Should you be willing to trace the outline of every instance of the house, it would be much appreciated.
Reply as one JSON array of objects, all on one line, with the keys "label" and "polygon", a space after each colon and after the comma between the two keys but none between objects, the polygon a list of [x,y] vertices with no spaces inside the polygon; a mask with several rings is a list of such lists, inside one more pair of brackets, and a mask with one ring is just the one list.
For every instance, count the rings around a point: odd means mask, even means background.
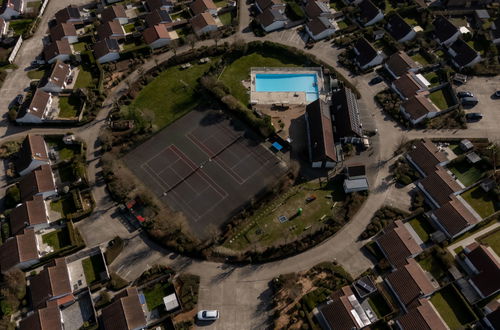
[{"label": "house", "polygon": [[320,306],[313,312],[322,329],[327,330],[343,330],[347,329],[351,330],[364,328],[372,323],[365,309],[363,308],[358,300],[349,286],[345,286],[338,290],[332,293],[328,302]]},{"label": "house", "polygon": [[474,144],[469,140],[468,139],[464,139],[460,141],[459,146],[462,151],[466,152],[473,149],[474,148]]},{"label": "house", "polygon": [[439,208],[452,200],[451,195],[458,194],[463,191],[464,187],[459,184],[448,172],[447,170],[438,166],[436,171],[418,182],[417,186],[434,207]]},{"label": "house", "polygon": [[368,181],[366,177],[362,177],[362,178],[349,179],[349,178],[344,179],[343,186],[344,191],[346,194],[356,192],[365,191],[369,190],[369,185]]},{"label": "house", "polygon": [[194,31],[197,36],[200,36],[210,32],[218,30],[218,26],[213,17],[213,16],[208,13],[203,13],[198,15],[197,15],[191,19],[191,24]]},{"label": "house", "polygon": [[420,92],[427,91],[428,89],[424,82],[419,79],[416,74],[410,73],[406,73],[395,80],[391,83],[391,87],[399,96],[402,100],[406,100],[414,96]]},{"label": "house", "polygon": [[35,264],[39,261],[37,242],[34,231],[33,229],[26,229],[21,233],[9,238],[0,246],[0,268],[2,273],[4,273],[15,267],[22,269],[25,269]]},{"label": "house", "polygon": [[439,44],[443,45],[448,46],[457,40],[461,33],[458,28],[442,15],[438,15],[436,19],[433,21],[434,31],[435,36]]},{"label": "house", "polygon": [[17,118],[16,117],[16,122],[20,123],[24,123],[37,124],[42,123],[48,116],[50,112],[52,103],[52,95],[46,92],[39,88],[36,90],[29,107],[24,111],[20,111]]},{"label": "house", "polygon": [[478,7],[483,7],[488,4],[494,1],[490,0],[445,0],[444,2],[443,0],[443,5],[448,8],[456,7],[467,8],[473,7],[477,8]]},{"label": "house", "polygon": [[103,328],[106,330],[124,330],[141,329],[146,326],[146,318],[145,318],[142,306],[141,299],[144,300],[144,297],[140,298],[140,295],[135,287],[129,287],[119,294],[115,296],[115,301],[103,309],[101,315]]},{"label": "house", "polygon": [[73,71],[70,64],[66,64],[58,60],[53,67],[52,71],[45,84],[41,89],[48,93],[59,93],[66,89],[68,85],[68,79],[73,76]]},{"label": "house", "polygon": [[149,11],[160,10],[164,10],[168,12],[172,12],[171,11],[175,5],[175,1],[167,0],[146,0],[145,2],[149,10]]},{"label": "house", "polygon": [[486,325],[486,328],[490,330],[494,330],[500,328],[500,302],[496,300],[492,300],[491,302],[486,305],[483,309],[485,317],[482,320],[484,325]]},{"label": "house", "polygon": [[7,35],[9,30],[9,22],[4,19],[5,18],[0,17],[0,38],[1,38]]},{"label": "house", "polygon": [[69,60],[72,54],[72,50],[68,39],[64,38],[64,39],[53,41],[52,43],[45,45],[44,50],[44,56],[45,60],[49,65],[59,60],[64,62]]},{"label": "house", "polygon": [[25,0],[7,0],[3,1],[1,10],[0,17],[7,21],[8,21],[23,14],[26,8],[26,4]]},{"label": "house", "polygon": [[58,40],[67,39],[70,44],[72,44],[78,42],[78,38],[76,30],[74,24],[68,23],[60,23],[50,29],[50,35],[52,42],[54,42]]},{"label": "house", "polygon": [[423,251],[419,244],[415,240],[407,228],[401,220],[395,220],[389,227],[384,229],[383,233],[376,240],[376,242],[391,265],[395,268],[399,268],[404,266],[409,258],[413,258]]},{"label": "house", "polygon": [[82,24],[83,22],[78,6],[74,5],[70,5],[56,12],[55,17],[58,24],[63,23]]},{"label": "house", "polygon": [[416,96],[411,97],[403,102],[400,106],[400,112],[414,125],[419,123],[426,119],[429,119],[435,117],[439,114],[440,110],[434,103],[430,101],[428,91],[423,92],[418,92]]},{"label": "house", "polygon": [[469,282],[474,289],[475,289],[482,299],[490,297],[500,292],[500,271],[500,264],[498,256],[496,254],[491,248],[475,242],[464,248],[465,257],[464,261],[471,272]]},{"label": "house", "polygon": [[372,67],[376,66],[382,63],[384,59],[384,55],[381,51],[377,51],[365,38],[362,38],[357,40],[354,44],[354,48],[353,48],[355,55],[354,61],[361,70],[365,70]]},{"label": "house", "polygon": [[19,326],[19,330],[63,330],[62,316],[61,311],[59,307],[55,301],[51,301],[44,306],[31,312],[24,318],[20,321]]},{"label": "house", "polygon": [[145,16],[145,20],[148,26],[152,27],[156,25],[163,24],[170,26],[172,25],[172,20],[169,13],[167,11],[161,10],[155,10]]},{"label": "house", "polygon": [[345,169],[345,173],[346,177],[350,179],[354,179],[366,177],[366,166],[362,164],[353,164],[355,165],[346,166]]},{"label": "house", "polygon": [[114,39],[105,39],[101,40],[94,44],[93,50],[94,52],[94,56],[97,62],[102,64],[104,63],[118,60],[120,57],[119,52],[120,50],[118,42]]},{"label": "house", "polygon": [[461,39],[457,39],[448,49],[448,53],[450,54],[451,58],[452,64],[460,70],[464,68],[473,66],[482,60],[480,54],[470,46],[466,42]]},{"label": "house", "polygon": [[476,9],[478,10],[474,10],[474,17],[476,28],[481,29],[484,23],[489,21],[488,20],[490,19],[490,14],[489,16],[488,10],[484,9]]},{"label": "house", "polygon": [[359,20],[362,25],[366,27],[374,24],[382,20],[384,16],[383,12],[376,6],[375,6],[371,0],[363,0],[358,6],[360,10],[359,16]]},{"label": "house", "polygon": [[273,9],[283,14],[285,13],[286,5],[282,0],[256,0],[255,2],[256,6],[261,13],[267,10],[268,9]]},{"label": "house", "polygon": [[450,238],[455,238],[469,230],[482,220],[480,216],[471,212],[456,196],[452,196],[450,201],[430,213],[430,218],[435,226]]},{"label": "house", "polygon": [[305,27],[306,31],[313,40],[316,41],[324,39],[331,36],[338,30],[338,24],[334,21],[330,21],[330,19],[325,16],[319,16],[305,23]]},{"label": "house", "polygon": [[308,147],[309,159],[313,168],[321,168],[319,167],[331,168],[335,167],[336,163],[339,159],[338,157],[334,140],[332,123],[329,106],[324,100],[317,99],[317,100],[307,105],[305,114],[308,143]]},{"label": "house", "polygon": [[57,194],[57,191],[53,174],[50,165],[42,165],[20,179],[19,186],[22,202],[26,201],[31,200],[33,196],[41,195],[44,199],[53,196]]},{"label": "house", "polygon": [[44,267],[39,273],[31,278],[29,287],[33,306],[35,309],[43,306],[46,302],[58,299],[72,294],[70,283],[68,270],[66,262],[64,258],[58,258],[51,261],[47,264]]},{"label": "house", "polygon": [[390,289],[405,312],[419,306],[419,299],[428,297],[437,290],[438,284],[434,285],[415,259],[408,259],[407,264],[399,268],[386,276],[385,282]]},{"label": "house", "polygon": [[418,64],[409,56],[403,51],[398,51],[400,52],[395,53],[388,58],[384,65],[385,69],[390,73],[392,77],[396,79],[410,72],[412,73],[416,73],[423,67]]},{"label": "house", "polygon": [[305,12],[309,19],[313,19],[319,17],[323,17],[332,18],[332,14],[328,3],[320,0],[308,0],[305,6]]},{"label": "house", "polygon": [[494,44],[500,44],[500,18],[498,18],[492,22],[491,25],[491,29],[490,33],[491,39]]},{"label": "house", "polygon": [[113,5],[106,8],[102,11],[101,16],[101,22],[106,22],[115,21],[122,25],[127,24],[128,22],[128,18],[126,14],[124,6],[120,4],[121,5]]},{"label": "house", "polygon": [[24,202],[13,209],[9,216],[10,227],[12,234],[17,234],[28,228],[32,228],[36,231],[49,227],[49,219],[48,212],[46,205],[42,196],[34,196],[32,199]]},{"label": "house", "polygon": [[190,8],[194,15],[195,16],[202,13],[208,13],[213,16],[217,16],[217,7],[212,0],[195,0],[195,1],[191,3]]},{"label": "house", "polygon": [[160,24],[147,28],[143,32],[143,36],[146,43],[153,49],[159,48],[165,46],[170,43],[173,39],[177,39],[178,37],[176,32],[168,30],[168,25],[164,24]]},{"label": "house", "polygon": [[267,9],[256,17],[256,20],[266,32],[271,32],[285,27],[288,20],[286,16],[277,9]]},{"label": "house", "polygon": [[24,176],[40,166],[46,164],[51,164],[48,156],[47,147],[42,135],[28,134],[24,140],[21,147],[20,151],[18,153],[18,158],[16,162],[16,169],[20,176]]},{"label": "house", "polygon": [[332,116],[335,124],[334,131],[337,137],[363,137],[363,132],[359,109],[356,95],[347,87],[343,87],[335,92],[332,97]]},{"label": "house", "polygon": [[404,42],[409,41],[415,38],[416,33],[410,25],[398,14],[394,14],[387,18],[386,29],[391,36],[398,42]]},{"label": "house", "polygon": [[419,306],[415,307],[405,314],[396,319],[395,322],[397,329],[404,330],[412,330],[416,329],[423,330],[449,330],[449,328],[444,321],[435,308],[431,303],[429,299],[419,299],[418,302]]},{"label": "house", "polygon": [[116,40],[120,39],[125,38],[125,32],[122,26],[118,21],[114,20],[112,21],[108,21],[102,24],[97,27],[97,33],[99,37],[99,40],[110,39],[116,39]]},{"label": "house", "polygon": [[449,161],[447,155],[443,151],[439,150],[436,146],[431,140],[427,139],[423,139],[417,143],[412,146],[412,150],[406,154],[406,158],[415,168],[423,177],[427,176],[435,172],[438,166],[442,166],[446,165]]}]

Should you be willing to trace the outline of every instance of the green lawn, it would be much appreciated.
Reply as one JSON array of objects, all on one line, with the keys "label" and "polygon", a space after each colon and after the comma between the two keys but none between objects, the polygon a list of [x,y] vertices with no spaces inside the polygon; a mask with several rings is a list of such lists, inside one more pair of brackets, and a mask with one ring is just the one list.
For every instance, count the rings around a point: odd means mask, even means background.
[{"label": "green lawn", "polygon": [[71,196],[63,198],[62,198],[56,201],[51,202],[50,204],[50,208],[54,211],[58,212],[59,213],[64,217],[65,217],[69,214],[76,212],[76,208],[74,204],[74,202]]},{"label": "green lawn", "polygon": [[434,71],[430,72],[422,75],[431,83],[430,88],[434,87],[439,85],[440,83],[439,75]]},{"label": "green lawn", "polygon": [[151,111],[155,114],[154,123],[157,128],[160,129],[168,125],[188,112],[201,102],[196,90],[197,81],[217,59],[212,58],[210,63],[202,64],[194,64],[189,68],[181,71],[180,66],[171,67],[164,71],[150,83],[142,89],[137,98],[133,101],[132,106],[140,110],[147,110]]},{"label": "green lawn", "polygon": [[218,8],[225,7],[228,5],[228,0],[217,0],[215,1],[214,2],[214,3]]},{"label": "green lawn", "polygon": [[444,288],[434,294],[431,298],[431,302],[444,320],[451,329],[463,329],[468,324],[476,320],[476,317],[471,309],[454,287],[450,285],[450,286]]},{"label": "green lawn", "polygon": [[223,25],[230,25],[232,21],[232,12],[226,12],[226,13],[219,15],[218,16],[221,21]]},{"label": "green lawn", "polygon": [[491,232],[480,238],[480,242],[489,246],[493,249],[498,256],[500,256],[500,229],[497,229],[492,232]]},{"label": "green lawn", "polygon": [[435,231],[432,226],[428,223],[428,221],[419,216],[410,220],[409,222],[412,227],[424,243],[430,240],[430,234],[434,232]]},{"label": "green lawn", "polygon": [[58,229],[49,233],[42,235],[42,242],[50,246],[56,251],[67,246],[71,245],[71,243],[67,227],[63,227],[65,228]]},{"label": "green lawn", "polygon": [[60,118],[72,118],[77,117],[78,113],[79,113],[81,105],[81,101],[79,97],[73,94],[68,97],[64,96],[59,97],[59,106],[60,110],[59,115]]},{"label": "green lawn", "polygon": [[33,71],[28,71],[27,74],[30,79],[36,80],[40,80],[45,74],[45,70],[31,70]]},{"label": "green lawn", "polygon": [[88,88],[93,86],[93,79],[91,71],[90,71],[86,69],[80,65],[78,68],[79,70],[74,87],[74,89],[83,88]]},{"label": "green lawn", "polygon": [[9,26],[13,31],[14,31],[15,35],[21,35],[29,28],[31,23],[32,23],[33,19],[18,19],[10,21]]},{"label": "green lawn", "polygon": [[168,282],[166,283],[157,283],[152,287],[147,288],[143,290],[143,291],[149,311],[151,311],[163,305],[163,297],[164,297],[173,292],[172,284]]},{"label": "green lawn", "polygon": [[454,153],[458,156],[464,154],[464,152],[458,143],[453,143],[455,144],[450,144],[449,147],[453,152]]},{"label": "green lawn", "polygon": [[410,57],[415,61],[419,63],[423,66],[425,66],[429,64],[429,62],[421,53],[417,53],[414,55]]},{"label": "green lawn", "polygon": [[404,21],[409,24],[409,25],[414,26],[418,25],[418,23],[416,19],[414,18],[407,17],[403,17]]},{"label": "green lawn", "polygon": [[379,293],[376,293],[370,297],[368,301],[370,306],[377,316],[380,319],[389,314],[393,311],[392,310],[390,306],[383,296]]},{"label": "green lawn", "polygon": [[130,33],[134,31],[135,30],[135,26],[134,23],[130,23],[123,26],[124,30],[126,33]]},{"label": "green lawn", "polygon": [[469,186],[473,184],[478,181],[481,177],[483,172],[477,165],[471,164],[465,159],[461,161],[448,166],[447,168],[451,171],[464,186]]},{"label": "green lawn", "polygon": [[346,20],[341,20],[337,21],[337,22],[339,29],[344,29],[348,27],[349,25],[344,21]]},{"label": "green lawn", "polygon": [[330,1],[329,6],[335,10],[335,11],[339,11],[346,6],[345,5],[341,0],[336,0],[334,1]]},{"label": "green lawn", "polygon": [[488,193],[483,190],[480,186],[477,186],[472,189],[466,191],[461,195],[468,204],[472,206],[479,215],[484,218],[494,213],[500,209],[495,203],[495,199],[492,193]]},{"label": "green lawn", "polygon": [[99,274],[105,271],[105,267],[103,259],[100,254],[86,258],[86,259],[82,260],[82,265],[87,283],[89,285],[90,285],[101,280]]},{"label": "green lawn", "polygon": [[183,19],[190,19],[191,17],[188,10],[183,10],[181,11],[176,13],[170,16],[172,20]]},{"label": "green lawn", "polygon": [[447,109],[450,105],[447,101],[446,97],[444,94],[443,89],[439,89],[431,93],[429,97],[430,97],[431,101],[441,110],[443,110]]},{"label": "green lawn", "polygon": [[77,42],[79,43],[74,43],[72,46],[75,52],[81,52],[79,53],[86,51],[86,43],[84,42]]},{"label": "green lawn", "polygon": [[430,255],[423,259],[418,261],[418,262],[422,268],[430,273],[435,279],[439,281],[445,277],[447,272],[440,260],[435,257],[431,254]]},{"label": "green lawn", "polygon": [[57,138],[50,137],[46,137],[45,140],[48,145],[49,146],[55,149],[59,154],[59,158],[62,160],[69,160],[73,158],[75,154],[79,154],[81,150],[81,146],[77,144],[71,145],[66,145],[62,140],[62,136],[60,137],[55,137]]},{"label": "green lawn", "polygon": [[296,63],[290,62],[285,59],[279,59],[270,55],[265,55],[258,53],[253,53],[240,58],[231,63],[224,71],[220,78],[223,83],[230,89],[232,95],[241,101],[245,105],[249,103],[249,93],[246,88],[242,85],[242,81],[250,78],[250,71],[251,67],[296,67],[301,65],[303,63]]}]

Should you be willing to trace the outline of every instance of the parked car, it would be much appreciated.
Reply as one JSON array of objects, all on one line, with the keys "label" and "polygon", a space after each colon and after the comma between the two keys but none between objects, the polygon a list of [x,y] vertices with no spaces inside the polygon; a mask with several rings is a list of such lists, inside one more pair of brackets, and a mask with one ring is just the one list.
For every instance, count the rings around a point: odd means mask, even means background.
[{"label": "parked car", "polygon": [[369,85],[375,85],[383,81],[383,78],[379,76],[378,76],[374,77],[374,78],[370,80]]},{"label": "parked car", "polygon": [[474,97],[473,93],[469,91],[461,91],[457,93],[457,95],[459,98],[470,97]]},{"label": "parked car", "polygon": [[468,113],[470,114],[466,114],[466,116],[465,116],[468,121],[478,121],[482,119],[483,118],[483,114],[481,113]]},{"label": "parked car", "polygon": [[462,105],[467,106],[474,106],[478,103],[478,99],[475,97],[463,97],[461,100]]},{"label": "parked car", "polygon": [[494,94],[494,95],[496,98],[500,98],[500,90],[497,90]]},{"label": "parked car", "polygon": [[18,94],[15,99],[15,103],[17,103],[17,105],[21,105],[23,101],[24,97],[23,94]]},{"label": "parked car", "polygon": [[197,316],[198,320],[205,321],[213,321],[219,319],[219,311],[217,310],[202,310],[197,313]]}]

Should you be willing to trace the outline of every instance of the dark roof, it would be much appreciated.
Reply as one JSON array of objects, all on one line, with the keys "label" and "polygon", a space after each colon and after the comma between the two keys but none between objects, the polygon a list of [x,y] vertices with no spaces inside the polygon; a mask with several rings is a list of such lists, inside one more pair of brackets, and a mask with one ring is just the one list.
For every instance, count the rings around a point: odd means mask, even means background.
[{"label": "dark roof", "polygon": [[423,85],[422,87],[418,81],[417,81],[412,73],[407,73],[397,78],[393,83],[395,88],[402,94],[404,98],[408,99],[416,95],[419,90],[423,89]]},{"label": "dark roof", "polygon": [[462,188],[452,176],[445,169],[441,167],[437,167],[436,171],[420,181],[420,183],[428,194],[431,195],[434,200],[438,205],[442,206],[452,200],[451,197],[452,194],[461,190]]},{"label": "dark roof", "polygon": [[495,329],[500,329],[500,308],[497,308],[497,309],[490,313],[485,317],[488,321],[494,328]]},{"label": "dark roof", "polygon": [[72,51],[68,40],[67,39],[63,39],[61,40],[57,40],[52,42],[52,43],[45,45],[44,50],[44,57],[46,61],[48,61],[59,55],[71,55]]},{"label": "dark roof", "polygon": [[24,140],[21,148],[18,154],[18,158],[16,162],[16,168],[18,172],[19,172],[25,169],[30,165],[33,160],[36,160],[48,162],[49,158],[47,152],[47,150],[43,136],[39,135],[32,134],[28,134]]},{"label": "dark roof", "polygon": [[305,6],[305,12],[309,18],[315,18],[321,15],[322,14],[329,14],[330,12],[329,4],[319,0],[308,0]]},{"label": "dark roof", "polygon": [[68,271],[65,258],[59,258],[53,260],[44,267],[42,271],[30,279],[30,289],[33,305],[34,308],[38,308],[44,304],[45,302],[53,297],[62,296],[72,293]]},{"label": "dark roof", "polygon": [[145,16],[145,19],[149,27],[152,27],[159,24],[168,23],[172,23],[172,20],[168,12],[164,10],[155,10]]},{"label": "dark roof", "polygon": [[25,202],[13,209],[9,216],[9,219],[11,227],[11,233],[16,234],[20,232],[27,226],[29,226],[46,223],[48,222],[48,217],[47,217],[45,204],[42,196],[34,196],[32,200]]},{"label": "dark roof", "polygon": [[401,104],[407,114],[409,115],[411,119],[415,120],[420,118],[425,115],[431,112],[438,112],[439,110],[428,98],[429,94],[426,90],[425,92],[420,92],[406,100]]},{"label": "dark roof", "polygon": [[218,8],[217,7],[212,0],[195,0],[195,1],[191,3],[190,7],[194,14],[195,15],[197,15],[206,12],[210,10],[215,10]]},{"label": "dark roof", "polygon": [[22,201],[31,200],[32,197],[40,193],[56,190],[53,177],[52,171],[50,165],[42,165],[36,169],[23,177],[19,183],[19,187]]},{"label": "dark roof", "polygon": [[337,135],[341,137],[354,136],[363,137],[363,132],[356,95],[347,87],[343,87],[332,95],[332,108],[336,130],[335,131]]},{"label": "dark roof", "polygon": [[60,40],[67,36],[77,36],[76,30],[73,24],[69,23],[60,23],[50,29],[50,36],[52,41]]},{"label": "dark roof", "polygon": [[147,5],[150,11],[152,11],[156,9],[161,9],[161,7],[166,6],[172,6],[174,5],[173,1],[167,0],[146,0]]},{"label": "dark roof", "polygon": [[422,252],[421,247],[416,242],[401,220],[396,220],[391,225],[391,226],[385,229],[383,234],[377,239],[377,241],[390,263],[396,268],[398,268],[405,265],[409,257]]},{"label": "dark roof", "polygon": [[0,248],[0,267],[2,272],[6,271],[22,262],[37,259],[38,255],[37,244],[35,234],[33,229],[25,229],[22,234],[19,234],[6,240]]},{"label": "dark roof", "polygon": [[474,243],[466,247],[465,252],[466,256],[476,269],[478,273],[472,276],[471,279],[477,289],[481,292],[484,297],[487,297],[499,291],[500,289],[500,264],[497,260],[495,255],[485,246],[477,243]]},{"label": "dark roof", "polygon": [[363,0],[358,6],[360,9],[360,18],[362,22],[366,23],[370,21],[376,17],[380,12],[380,9],[370,0]]},{"label": "dark roof", "polygon": [[458,28],[454,25],[447,19],[444,16],[440,15],[436,17],[437,18],[433,21],[434,29],[434,33],[440,42],[444,42],[450,38],[457,32],[458,32]]},{"label": "dark roof", "polygon": [[306,106],[306,111],[309,130],[309,141],[312,152],[311,157],[311,162],[328,160],[333,161],[337,161],[337,155],[334,140],[332,122],[329,108],[327,103],[319,99]]},{"label": "dark roof", "polygon": [[411,69],[416,69],[419,67],[415,61],[403,51],[400,51],[390,56],[386,63],[390,70],[397,76],[401,76],[408,72]]},{"label": "dark roof", "polygon": [[332,25],[330,21],[327,17],[320,16],[313,19],[307,22],[306,25],[313,35],[317,35],[326,30],[332,28]]},{"label": "dark roof", "polygon": [[272,24],[277,21],[285,21],[287,20],[286,16],[280,13],[277,9],[272,9],[270,8],[265,10],[260,14],[256,17],[257,22],[261,24],[266,27]]},{"label": "dark roof", "polygon": [[393,38],[397,40],[397,41],[403,38],[409,33],[412,31],[412,27],[398,14],[394,14],[387,18],[387,23],[386,28]]},{"label": "dark roof", "polygon": [[356,61],[360,64],[358,65],[363,66],[367,64],[375,58],[378,54],[375,48],[364,38],[360,38],[355,42],[354,47],[357,52],[356,57]]},{"label": "dark roof", "polygon": [[143,35],[144,39],[147,44],[150,44],[159,39],[171,39],[170,34],[165,24],[159,24],[148,28],[143,31]]},{"label": "dark roof", "polygon": [[449,329],[428,299],[420,299],[419,302],[420,306],[412,309],[407,313],[402,316],[396,320],[399,324],[403,330],[447,330]]},{"label": "dark roof", "polygon": [[450,47],[449,52],[453,51],[456,55],[451,55],[456,64],[460,67],[464,67],[473,61],[480,53],[477,52],[464,41],[461,39],[457,39]]},{"label": "dark roof", "polygon": [[260,7],[262,11],[266,11],[265,10],[274,6],[280,6],[285,7],[285,3],[281,0],[256,0],[256,4]]},{"label": "dark roof", "polygon": [[346,167],[346,173],[348,177],[365,176],[366,174],[366,166],[362,164],[354,164],[356,165],[351,165]]},{"label": "dark roof", "polygon": [[77,5],[71,5],[58,11],[55,15],[56,21],[59,23],[65,23],[69,20],[71,19],[76,20],[80,20],[81,18],[80,12]]},{"label": "dark roof", "polygon": [[50,94],[46,92],[39,88],[35,91],[35,93],[30,103],[29,109],[28,107],[26,112],[37,117],[41,119],[43,118],[46,108],[50,98]]},{"label": "dark roof", "polygon": [[115,52],[119,52],[119,45],[116,39],[105,39],[101,40],[94,44],[94,47],[93,47],[95,58],[98,59],[110,53]]},{"label": "dark roof", "polygon": [[426,174],[424,175],[429,175],[436,171],[436,165],[446,161],[448,159],[446,154],[438,149],[432,141],[428,139],[425,139],[420,141],[414,145],[412,150],[407,154],[410,159]]},{"label": "dark roof", "polygon": [[418,307],[420,298],[424,295],[428,295],[435,291],[435,288],[432,283],[416,261],[413,259],[408,259],[408,263],[404,266],[393,272],[387,275],[386,280],[404,305],[409,308]]},{"label": "dark roof", "polygon": [[202,13],[198,15],[197,15],[191,19],[191,24],[194,31],[198,31],[209,25],[216,25],[216,23],[214,19],[211,14],[207,13]]},{"label": "dark roof", "polygon": [[101,16],[101,22],[105,22],[120,18],[127,18],[127,17],[124,6],[119,4],[117,5],[113,5],[106,8],[102,11]]},{"label": "dark roof", "polygon": [[114,38],[119,37],[123,37],[125,34],[123,28],[119,22],[114,20],[112,21],[108,21],[102,24],[97,27],[97,32],[100,40],[113,37]]},{"label": "dark roof", "polygon": [[348,296],[354,295],[352,291],[347,285],[341,289],[333,293],[331,297],[331,302],[318,307],[319,312],[320,312],[325,320],[328,324],[331,330],[343,330],[360,329],[355,319],[351,313],[352,307],[348,300]]},{"label": "dark roof", "polygon": [[31,314],[20,321],[19,330],[61,330],[63,329],[61,321],[61,313],[56,303],[50,303],[46,306],[36,310]]},{"label": "dark roof", "polygon": [[117,300],[102,310],[102,315],[103,325],[105,330],[127,330],[134,329],[146,326],[146,321],[138,295],[137,289],[133,287],[129,287],[119,295]]},{"label": "dark roof", "polygon": [[54,65],[50,76],[47,81],[57,86],[62,88],[66,79],[69,75],[71,71],[71,65],[65,63],[61,61],[57,61]]},{"label": "dark roof", "polygon": [[445,229],[451,237],[453,237],[469,226],[478,223],[479,221],[457,198],[453,196],[450,201],[438,209],[434,211],[434,215],[436,216],[437,220]]}]

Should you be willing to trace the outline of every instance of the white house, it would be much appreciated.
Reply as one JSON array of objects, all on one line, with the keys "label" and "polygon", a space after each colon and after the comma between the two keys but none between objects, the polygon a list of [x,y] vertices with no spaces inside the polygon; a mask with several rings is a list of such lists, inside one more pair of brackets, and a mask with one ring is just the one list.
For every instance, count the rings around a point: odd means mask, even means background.
[{"label": "white house", "polygon": [[335,21],[331,21],[326,17],[322,16],[318,16],[305,24],[305,28],[307,32],[312,39],[316,41],[324,39],[334,34],[338,30],[338,26]]},{"label": "white house", "polygon": [[55,64],[52,70],[51,74],[48,78],[46,83],[41,89],[46,92],[51,93],[59,93],[66,89],[68,85],[68,80],[71,76],[74,80],[77,77],[72,77],[74,73],[72,72],[74,71],[71,67],[71,65],[59,61],[55,63]]},{"label": "white house", "polygon": [[115,39],[104,39],[98,42],[93,46],[94,56],[99,64],[105,63],[118,60],[120,57],[119,53],[120,49],[118,43]]},{"label": "white house", "polygon": [[396,79],[405,74],[409,72],[413,73],[417,73],[422,67],[422,66],[418,64],[409,56],[403,51],[398,51],[400,52],[395,53],[388,58],[384,65],[385,69],[390,73],[392,77]]},{"label": "white house", "polygon": [[256,20],[266,32],[271,32],[280,29],[284,28],[286,25],[288,20],[286,16],[276,9],[267,9],[256,17]]},{"label": "white house", "polygon": [[268,9],[272,9],[276,10],[282,14],[285,14],[286,4],[281,0],[256,0],[255,3],[257,8],[261,13],[267,10]]},{"label": "white house", "polygon": [[357,6],[360,8],[359,19],[362,25],[366,27],[366,26],[370,26],[382,20],[384,16],[383,12],[376,6],[375,6],[371,0],[364,0]]},{"label": "white house", "polygon": [[492,22],[491,25],[491,29],[490,33],[491,39],[494,44],[500,44],[500,18],[498,18]]},{"label": "white house", "polygon": [[146,0],[146,4],[149,10],[149,11],[160,10],[164,10],[168,12],[172,12],[171,11],[174,7],[176,5],[176,1],[166,0]]},{"label": "white house", "polygon": [[9,238],[0,247],[0,264],[1,272],[4,273],[15,267],[21,269],[25,269],[35,264],[39,261],[38,246],[34,231],[33,229],[26,229],[21,233]]},{"label": "white house", "polygon": [[67,39],[70,44],[72,44],[78,42],[78,37],[74,24],[70,23],[60,23],[50,29],[50,35],[51,39],[53,42],[59,40]]},{"label": "white house", "polygon": [[453,65],[459,69],[462,69],[467,67],[471,67],[480,62],[482,59],[479,53],[471,47],[464,41],[461,39],[457,39],[448,49],[448,53],[450,54]]},{"label": "white house", "polygon": [[20,176],[23,176],[31,172],[35,169],[42,165],[50,164],[47,147],[42,135],[28,134],[24,140],[21,149],[18,153],[18,158],[16,164],[16,169]]},{"label": "white house", "polygon": [[32,200],[27,201],[19,205],[13,209],[9,217],[9,220],[11,228],[11,233],[18,234],[28,228],[31,228],[37,231],[47,228],[50,226],[48,210],[42,196],[34,196]]},{"label": "white house", "polygon": [[195,1],[191,3],[190,7],[195,16],[202,13],[208,12],[210,15],[215,16],[217,15],[217,11],[218,9],[217,7],[212,0],[195,0]]},{"label": "white house", "polygon": [[200,36],[204,34],[209,33],[218,29],[218,26],[212,15],[211,15],[207,12],[206,12],[195,16],[195,17],[191,19],[191,24],[194,31],[197,36]]},{"label": "white house", "polygon": [[163,24],[159,24],[148,28],[143,31],[143,36],[146,43],[153,49],[160,48],[165,46],[169,44],[173,39],[177,39],[179,37],[175,31],[169,31],[167,25]]},{"label": "white house", "polygon": [[115,21],[119,23],[121,25],[127,24],[129,20],[126,14],[126,13],[125,9],[123,5],[113,5],[104,9],[101,14],[101,21],[104,22]]},{"label": "white house", "polygon": [[461,33],[459,29],[443,16],[439,15],[433,22],[434,29],[434,33],[439,44],[443,45],[448,46],[457,40]]},{"label": "white house", "polygon": [[426,90],[425,92],[420,92],[406,100],[400,105],[400,112],[414,125],[419,123],[426,119],[434,118],[440,113],[440,109],[429,99],[429,94]]},{"label": "white house", "polygon": [[387,18],[386,28],[389,33],[396,41],[400,42],[404,42],[409,41],[415,38],[416,33],[412,27],[398,14],[394,14]]},{"label": "white house", "polygon": [[36,91],[33,97],[29,107],[24,111],[19,112],[16,122],[26,124],[39,124],[43,122],[46,118],[51,108],[53,97],[50,93],[48,93],[39,88]]},{"label": "white house", "polygon": [[41,165],[40,167],[34,170],[23,177],[21,179],[19,183],[19,188],[21,196],[21,201],[26,201],[30,200],[35,196],[41,196],[45,199],[53,196],[57,194],[57,191],[55,181],[50,165]]},{"label": "white house", "polygon": [[62,40],[57,40],[49,44],[45,45],[44,50],[44,56],[45,60],[49,65],[57,61],[61,61],[64,62],[69,60],[72,53],[72,49],[68,39],[60,39]]},{"label": "white house", "polygon": [[353,49],[355,56],[354,62],[358,65],[361,70],[364,70],[381,64],[385,58],[383,52],[375,49],[365,38],[361,38],[356,41],[354,45]]}]

